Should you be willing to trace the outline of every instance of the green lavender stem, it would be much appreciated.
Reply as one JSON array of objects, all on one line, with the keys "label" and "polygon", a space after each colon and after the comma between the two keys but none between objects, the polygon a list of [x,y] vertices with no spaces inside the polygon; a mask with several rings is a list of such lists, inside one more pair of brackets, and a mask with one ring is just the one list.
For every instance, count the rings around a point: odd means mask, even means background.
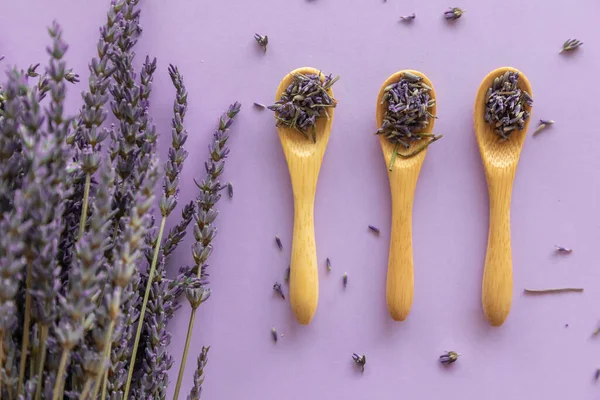
[{"label": "green lavender stem", "polygon": [[163,216],[161,220],[159,231],[154,250],[153,257],[149,273],[144,297],[139,317],[138,318],[138,324],[133,349],[129,365],[129,370],[124,393],[123,399],[128,399],[128,395],[130,388],[139,342],[140,340],[145,313],[151,290],[156,267],[161,245],[162,238],[166,222],[166,216]]},{"label": "green lavender stem", "polygon": [[82,391],[79,397],[79,400],[85,400],[87,399],[90,392],[92,380],[91,378],[88,378],[85,383]]},{"label": "green lavender stem", "polygon": [[173,400],[178,400],[179,393],[181,388],[182,381],[186,363],[191,337],[193,330],[194,322],[195,318],[196,308],[192,308],[187,333],[185,345],[183,354],[180,366],[176,385]]},{"label": "green lavender stem", "polygon": [[39,359],[37,375],[38,376],[37,387],[35,397],[38,400],[40,400],[41,396],[41,391],[43,379],[43,371],[45,362],[46,348],[48,333],[48,326],[44,325],[41,325],[39,337],[40,343],[40,359]]},{"label": "green lavender stem", "polygon": [[53,400],[58,400],[62,393],[62,387],[67,360],[70,353],[70,349],[64,348],[62,352],[61,358],[60,360],[59,367],[53,392]]},{"label": "green lavender stem", "polygon": [[84,191],[84,195],[83,199],[81,217],[80,216],[79,232],[77,238],[78,241],[83,235],[85,231],[85,227],[87,216],[88,207],[89,199],[89,195],[91,183],[91,174],[87,173],[86,175]]},{"label": "green lavender stem", "polygon": [[24,319],[22,343],[20,364],[19,367],[19,375],[17,395],[20,395],[23,387],[27,357],[29,345],[29,338],[31,319],[31,297],[30,293],[32,268],[31,263],[28,263],[26,281],[25,313]]}]

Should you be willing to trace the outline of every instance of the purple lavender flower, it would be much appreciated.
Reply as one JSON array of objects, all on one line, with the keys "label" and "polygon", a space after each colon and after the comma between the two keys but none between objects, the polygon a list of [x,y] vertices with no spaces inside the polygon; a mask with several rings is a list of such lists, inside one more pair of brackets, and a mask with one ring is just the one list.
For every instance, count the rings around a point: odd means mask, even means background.
[{"label": "purple lavender flower", "polygon": [[416,15],[417,14],[413,13],[412,14],[400,17],[400,21],[405,22],[409,22],[413,21],[416,17]]},{"label": "purple lavender flower", "polygon": [[444,13],[444,18],[448,20],[456,20],[461,17],[465,10],[462,9],[457,7],[453,7]]},{"label": "purple lavender flower", "polygon": [[208,362],[208,353],[210,349],[210,346],[206,347],[202,347],[201,353],[198,357],[197,362],[197,368],[194,374],[193,382],[194,382],[193,386],[186,400],[200,400],[202,389],[202,385],[204,381],[204,370]]},{"label": "purple lavender flower", "polygon": [[[212,251],[212,241],[218,232],[213,224],[218,214],[215,208],[216,203],[220,200],[221,196],[220,192],[225,186],[220,183],[219,178],[223,172],[225,161],[229,152],[227,145],[229,137],[229,129],[241,108],[240,103],[236,102],[230,106],[226,113],[220,117],[218,129],[213,136],[213,141],[209,148],[209,157],[205,164],[206,177],[200,182],[195,182],[200,191],[196,201],[196,207],[194,215],[194,225],[193,232],[195,240],[192,246],[192,254],[194,261],[193,271],[198,279],[199,288],[190,288],[185,292],[192,309],[191,318],[194,318],[196,309],[202,302],[207,300],[210,293],[206,288],[208,284],[207,261]],[[185,350],[182,358],[175,390],[175,399],[179,394],[184,373],[187,351],[190,343],[192,330],[190,329],[186,338]]]}]

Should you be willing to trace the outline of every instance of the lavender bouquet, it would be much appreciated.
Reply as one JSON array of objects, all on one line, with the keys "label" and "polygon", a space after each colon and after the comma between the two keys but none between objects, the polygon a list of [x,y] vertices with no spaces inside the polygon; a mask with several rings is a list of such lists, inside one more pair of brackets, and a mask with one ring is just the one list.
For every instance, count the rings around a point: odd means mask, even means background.
[{"label": "lavender bouquet", "polygon": [[[173,360],[167,349],[172,336],[167,329],[184,293],[193,311],[175,394],[178,398],[196,310],[209,296],[207,265],[215,235],[216,204],[225,185],[219,181],[228,152],[228,131],[241,106],[234,102],[221,118],[209,150],[205,176],[198,184],[198,199],[183,206],[180,221],[165,235],[166,220],[178,207],[179,177],[188,153],[184,147],[188,136],[183,124],[189,99],[181,72],[173,65],[168,71],[175,88],[170,149],[163,167],[156,157],[157,132],[148,110],[156,61],[146,57],[139,75],[133,67],[134,48],[141,33],[139,0],[112,0],[97,46],[97,55],[90,61],[89,89],[81,95],[83,102],[78,115],[71,117],[63,112],[68,83],[78,82],[79,76],[68,69],[64,57],[68,49],[57,22],[50,27],[49,60],[42,73],[38,73],[39,63],[24,70],[14,67],[8,70],[5,82],[0,83],[0,228],[3,234],[0,238],[0,399],[165,399]],[[166,278],[167,259],[181,241],[194,221],[193,267],[182,267],[174,279]],[[189,399],[199,399],[204,378],[208,348],[202,348]],[[155,200],[155,185],[162,180],[161,199]],[[156,204],[161,217],[157,227],[152,217]],[[116,122],[109,126],[105,123],[110,108]]]}]

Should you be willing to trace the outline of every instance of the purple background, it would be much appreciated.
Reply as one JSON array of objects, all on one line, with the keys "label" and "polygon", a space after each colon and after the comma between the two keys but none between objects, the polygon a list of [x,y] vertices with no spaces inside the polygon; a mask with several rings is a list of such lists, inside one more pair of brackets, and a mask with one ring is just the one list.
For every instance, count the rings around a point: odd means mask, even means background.
[{"label": "purple background", "polygon": [[[161,158],[165,158],[170,133],[169,122],[174,93],[166,70],[169,63],[177,63],[185,77],[191,100],[186,125],[190,135],[180,203],[193,199],[197,191],[191,179],[202,176],[209,140],[221,112],[236,99],[245,105],[232,130],[231,151],[224,178],[234,183],[236,197],[220,202],[219,232],[211,262],[213,297],[199,309],[184,385],[186,395],[191,384],[196,355],[203,345],[212,345],[203,399],[329,399],[342,398],[489,399],[595,399],[600,395],[592,377],[600,362],[600,343],[589,338],[600,318],[598,253],[600,234],[600,144],[597,127],[600,60],[600,4],[597,0],[559,1],[537,0],[461,1],[466,14],[455,23],[446,23],[441,16],[450,4],[441,0],[314,0],[266,0],[142,1],[144,34],[137,48],[139,65],[146,53],[159,58],[150,111],[162,134]],[[271,286],[282,279],[289,260],[293,207],[287,168],[270,113],[252,108],[252,102],[269,103],[282,76],[300,66],[311,66],[342,76],[334,89],[339,104],[321,173],[316,202],[316,233],[320,274],[320,305],[311,326],[297,325],[287,303],[273,295]],[[531,81],[535,102],[533,117],[557,120],[555,126],[536,137],[527,137],[515,183],[512,209],[514,280],[513,309],[502,328],[488,327],[480,307],[480,288],[488,225],[486,186],[472,126],[472,106],[479,83],[490,70],[507,64],[521,69]],[[415,299],[407,322],[395,323],[388,316],[384,297],[390,221],[389,187],[378,139],[374,137],[376,96],[383,81],[395,71],[410,68],[422,71],[432,80],[439,98],[436,131],[445,137],[429,150],[418,184],[414,210]],[[87,81],[87,70],[107,8],[107,1],[2,0],[0,16],[0,53],[7,56],[0,68],[45,61],[46,26],[57,17],[71,46],[67,60]],[[176,379],[189,313],[186,304],[172,325],[174,364],[170,380]],[[583,286],[586,293],[529,297],[521,295],[523,288]],[[445,350],[457,350],[464,356],[451,368],[441,368],[436,359]],[[575,54],[558,55],[562,42],[571,36],[586,42]],[[171,268],[191,261],[189,236],[172,261]],[[363,376],[352,366],[351,353],[366,353],[368,362]],[[252,38],[255,32],[269,34],[269,51],[264,56]],[[70,111],[76,112],[83,83],[69,92]],[[555,243],[576,249],[571,256],[555,256]],[[269,337],[272,325],[285,335],[275,346]],[[398,23],[399,15],[418,14],[413,24]],[[382,228],[380,238],[366,230],[369,223]],[[283,239],[284,251],[279,253],[274,243],[275,233]],[[332,259],[333,272],[325,271],[325,257]],[[345,291],[340,280],[345,271],[350,279]]]}]

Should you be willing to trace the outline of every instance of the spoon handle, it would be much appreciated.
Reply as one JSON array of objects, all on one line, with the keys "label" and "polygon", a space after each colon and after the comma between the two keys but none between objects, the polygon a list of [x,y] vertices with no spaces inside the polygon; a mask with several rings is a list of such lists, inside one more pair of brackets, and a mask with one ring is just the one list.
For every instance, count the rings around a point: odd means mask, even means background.
[{"label": "spoon handle", "polygon": [[482,286],[482,304],[485,315],[491,325],[496,326],[502,325],[506,319],[510,311],[512,299],[512,260],[510,230],[510,208],[513,178],[514,174],[488,179],[490,206],[489,231]]},{"label": "spoon handle", "polygon": [[414,272],[412,248],[412,212],[416,185],[419,173],[418,169],[394,171],[389,172],[392,206],[392,218],[389,255],[386,294],[388,310],[392,318],[397,321],[402,321],[406,319],[412,306],[414,291]]},{"label": "spoon handle", "polygon": [[318,300],[318,275],[314,223],[314,196],[295,196],[294,207],[294,224],[290,271],[290,300],[293,312],[298,322],[305,325],[310,323],[316,311]]}]

